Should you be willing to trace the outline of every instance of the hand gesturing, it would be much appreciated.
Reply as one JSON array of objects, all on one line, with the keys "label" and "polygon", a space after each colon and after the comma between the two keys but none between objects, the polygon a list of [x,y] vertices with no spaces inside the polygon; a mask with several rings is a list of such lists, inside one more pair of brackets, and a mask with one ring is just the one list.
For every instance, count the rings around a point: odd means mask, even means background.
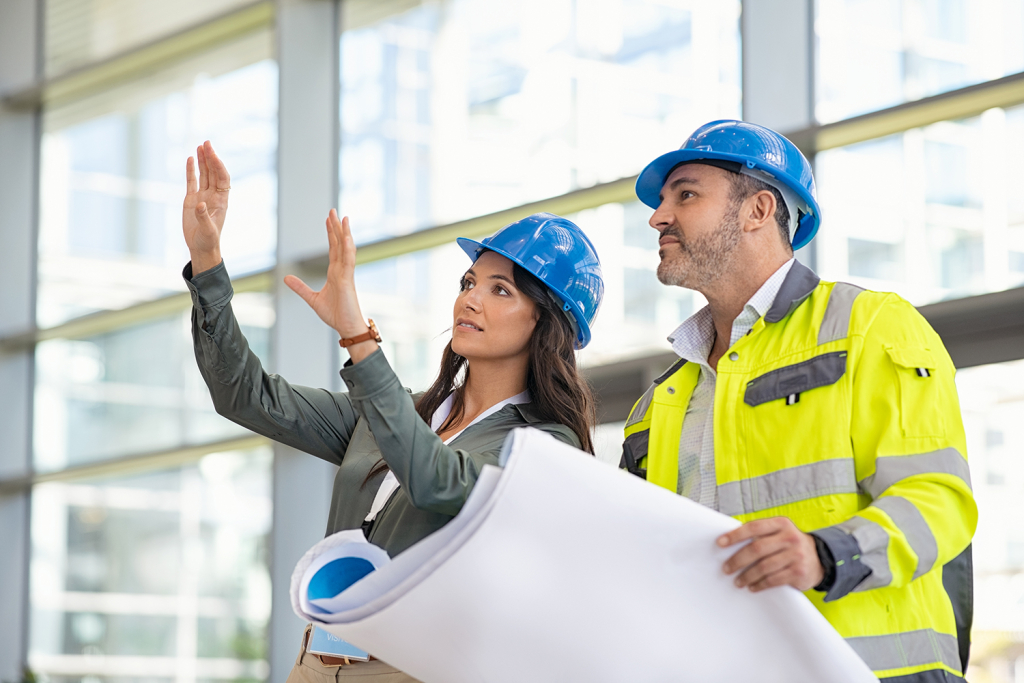
[{"label": "hand gesturing", "polygon": [[[341,337],[353,338],[366,332],[368,328],[360,309],[354,281],[354,271],[356,263],[356,249],[349,225],[349,217],[339,220],[336,210],[332,209],[326,221],[329,244],[329,263],[326,282],[320,291],[314,291],[298,277],[291,275],[285,276],[284,283],[294,291],[315,311],[322,321],[337,331]],[[348,348],[355,363],[376,349],[376,342],[365,342]]]},{"label": "hand gesturing", "polygon": [[215,266],[220,262],[220,238],[228,205],[228,196],[230,188],[230,177],[225,165],[216,154],[210,142],[206,141],[197,150],[199,177],[197,181],[193,156],[188,158],[186,166],[187,190],[183,205],[183,234],[192,258],[193,274],[197,274]]}]

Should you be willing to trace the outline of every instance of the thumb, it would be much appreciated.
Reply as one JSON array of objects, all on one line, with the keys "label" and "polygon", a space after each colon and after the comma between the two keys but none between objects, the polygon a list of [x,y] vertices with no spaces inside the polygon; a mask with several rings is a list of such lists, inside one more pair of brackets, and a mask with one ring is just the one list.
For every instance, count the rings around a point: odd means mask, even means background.
[{"label": "thumb", "polygon": [[205,202],[201,202],[195,206],[195,214],[198,221],[206,227],[217,232],[217,229],[208,211],[207,205]]},{"label": "thumb", "polygon": [[299,278],[293,275],[287,275],[284,279],[284,283],[304,300],[308,305],[313,306],[313,299],[316,293],[305,283]]}]

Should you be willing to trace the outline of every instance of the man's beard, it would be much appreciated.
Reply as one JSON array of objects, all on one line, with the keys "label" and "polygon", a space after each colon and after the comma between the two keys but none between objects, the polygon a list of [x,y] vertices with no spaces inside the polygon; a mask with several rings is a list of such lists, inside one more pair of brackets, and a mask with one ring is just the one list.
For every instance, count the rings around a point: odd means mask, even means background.
[{"label": "man's beard", "polygon": [[[663,231],[661,235],[672,235],[678,239],[678,253],[668,253],[662,258],[657,271],[658,280],[666,285],[678,286],[702,292],[710,285],[721,278],[729,268],[743,232],[738,221],[739,206],[730,208],[717,230],[695,240],[686,241],[678,227],[672,227]],[[671,249],[671,244],[664,249]]]}]

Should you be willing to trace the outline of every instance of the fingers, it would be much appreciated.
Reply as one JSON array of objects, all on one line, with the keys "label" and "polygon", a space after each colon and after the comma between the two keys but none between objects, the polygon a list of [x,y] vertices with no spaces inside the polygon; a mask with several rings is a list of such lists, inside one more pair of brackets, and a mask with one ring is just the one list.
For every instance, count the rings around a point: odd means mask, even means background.
[{"label": "fingers", "polygon": [[197,162],[199,170],[199,190],[205,190],[209,189],[209,172],[206,160],[206,155],[204,149],[204,145],[200,145],[197,149]]},{"label": "fingers", "polygon": [[287,275],[284,279],[284,283],[304,300],[308,305],[313,306],[312,302],[316,292],[299,278],[293,275]]},{"label": "fingers", "polygon": [[356,250],[350,227],[349,220],[347,216],[339,220],[336,209],[331,209],[326,222],[332,251],[330,259],[338,261],[349,267],[354,267]]},{"label": "fingers", "polygon": [[746,539],[751,542],[736,552],[723,566],[723,571],[728,574],[742,570],[735,580],[737,587],[749,587],[754,592],[778,585],[789,585],[801,590],[807,590],[820,583],[824,572],[819,559],[813,537],[799,530],[792,521],[784,517],[777,517],[749,522],[718,539],[718,544],[723,547]]},{"label": "fingers", "polygon": [[753,538],[771,533],[780,529],[785,522],[790,522],[787,518],[777,517],[757,520],[746,523],[730,532],[719,537],[716,542],[721,547],[727,547]]},{"label": "fingers", "polygon": [[338,258],[338,248],[340,245],[340,241],[338,231],[335,227],[336,215],[333,208],[330,212],[328,217],[325,222],[329,241],[330,251],[329,256],[332,260]]},{"label": "fingers", "polygon": [[749,566],[737,576],[734,582],[737,587],[753,586],[767,578],[786,569],[796,562],[797,558],[791,553],[782,550],[763,558]]},{"label": "fingers", "polygon": [[198,190],[198,182],[196,176],[194,158],[190,156],[186,163],[187,194],[195,194]]},{"label": "fingers", "polygon": [[751,566],[763,558],[774,554],[787,547],[787,542],[779,533],[763,537],[759,537],[733,555],[723,566],[724,573],[731,574],[744,568]]},{"label": "fingers", "polygon": [[214,189],[221,190],[225,190],[230,189],[230,176],[225,165],[214,150],[211,142],[207,140],[203,146],[205,155],[207,162],[208,171],[211,175],[210,182]]}]

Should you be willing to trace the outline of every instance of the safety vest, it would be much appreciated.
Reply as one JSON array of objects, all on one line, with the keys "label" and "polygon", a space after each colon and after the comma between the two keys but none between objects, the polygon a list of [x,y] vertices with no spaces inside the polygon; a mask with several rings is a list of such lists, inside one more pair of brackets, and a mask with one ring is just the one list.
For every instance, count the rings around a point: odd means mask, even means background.
[{"label": "safety vest", "polygon": [[[808,598],[880,678],[942,669],[960,677],[965,665],[969,624],[970,558],[968,547],[978,519],[966,459],[966,443],[954,381],[954,367],[937,334],[911,305],[894,294],[866,291],[849,284],[825,282],[797,262],[788,274],[771,309],[725,353],[717,367],[713,422],[717,492],[720,511],[742,522],[776,516],[789,517],[804,533],[832,527],[855,538],[871,574],[845,596],[826,602],[822,592],[806,591]],[[687,406],[700,374],[698,365],[680,361],[658,378],[634,406],[626,423],[623,466],[661,487],[677,492],[681,430]],[[943,567],[947,577],[954,599],[943,586]]]}]

